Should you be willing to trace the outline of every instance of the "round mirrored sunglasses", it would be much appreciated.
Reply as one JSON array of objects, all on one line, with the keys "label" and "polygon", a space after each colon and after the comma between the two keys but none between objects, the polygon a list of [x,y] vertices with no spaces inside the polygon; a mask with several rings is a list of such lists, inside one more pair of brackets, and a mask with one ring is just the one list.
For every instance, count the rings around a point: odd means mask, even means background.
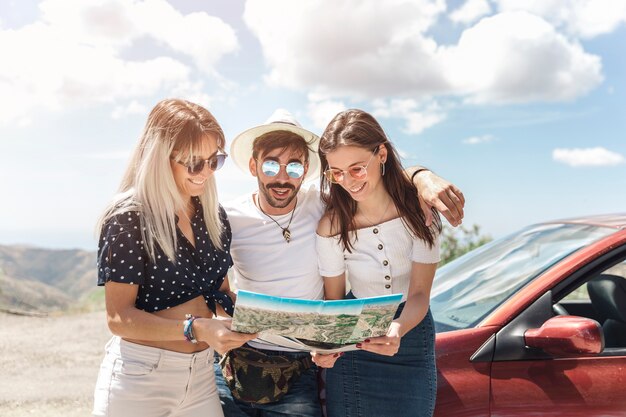
[{"label": "round mirrored sunglasses", "polygon": [[261,166],[262,171],[266,176],[273,177],[279,174],[282,165],[284,166],[287,174],[290,178],[296,179],[302,177],[304,173],[304,167],[302,163],[298,162],[292,162],[285,164],[281,164],[274,160],[264,160]]}]

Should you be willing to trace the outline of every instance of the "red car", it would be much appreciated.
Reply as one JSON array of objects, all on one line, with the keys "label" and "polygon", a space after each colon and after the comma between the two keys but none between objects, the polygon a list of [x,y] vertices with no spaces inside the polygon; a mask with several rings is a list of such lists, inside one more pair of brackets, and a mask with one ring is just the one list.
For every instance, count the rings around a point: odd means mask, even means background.
[{"label": "red car", "polygon": [[626,213],[549,222],[534,225],[483,246],[444,266],[437,273],[432,291],[431,306],[436,323],[437,335],[438,394],[435,415],[440,417],[469,416],[579,416],[589,417],[626,416]]}]

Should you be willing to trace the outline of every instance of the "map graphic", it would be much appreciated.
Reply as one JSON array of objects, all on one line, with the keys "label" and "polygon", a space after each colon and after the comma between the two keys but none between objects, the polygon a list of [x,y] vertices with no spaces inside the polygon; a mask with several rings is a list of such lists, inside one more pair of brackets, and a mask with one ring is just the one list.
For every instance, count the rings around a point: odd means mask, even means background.
[{"label": "map graphic", "polygon": [[285,336],[293,342],[306,345],[311,350],[333,349],[363,341],[365,338],[385,335],[402,298],[402,294],[357,299],[339,300],[307,300],[277,297],[241,290],[238,293],[231,328],[235,331],[245,333],[260,333],[260,338],[282,345],[287,345],[274,336]]}]

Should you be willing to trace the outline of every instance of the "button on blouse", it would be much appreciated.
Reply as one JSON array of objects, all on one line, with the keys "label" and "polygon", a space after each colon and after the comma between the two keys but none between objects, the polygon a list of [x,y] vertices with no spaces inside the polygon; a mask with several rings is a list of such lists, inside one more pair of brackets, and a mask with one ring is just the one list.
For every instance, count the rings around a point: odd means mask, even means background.
[{"label": "button on blouse", "polygon": [[156,258],[154,262],[150,260],[141,233],[141,219],[139,211],[131,211],[113,216],[104,224],[99,241],[98,256],[98,285],[102,286],[109,281],[139,286],[135,306],[139,309],[150,312],[167,309],[179,305],[196,297],[202,295],[209,309],[215,313],[216,302],[220,304],[228,314],[232,315],[233,305],[229,296],[219,290],[232,263],[230,254],[231,232],[229,223],[223,208],[219,208],[220,218],[224,227],[221,248],[216,248],[211,242],[205,223],[200,201],[197,197],[192,199],[196,209],[191,222],[195,240],[195,248],[177,227],[177,245],[175,259],[168,259],[158,245],[155,252]]},{"label": "button on blouse", "polygon": [[439,236],[435,241],[434,247],[430,248],[427,243],[418,238],[414,238],[406,228],[401,218],[396,218],[375,226],[363,228],[357,231],[357,239],[353,239],[353,248],[352,253],[344,250],[338,236],[328,237],[317,236],[317,247],[319,268],[321,276],[332,277],[347,272],[353,294],[358,298],[401,293],[405,302],[411,278],[412,262],[423,263],[439,263]]}]

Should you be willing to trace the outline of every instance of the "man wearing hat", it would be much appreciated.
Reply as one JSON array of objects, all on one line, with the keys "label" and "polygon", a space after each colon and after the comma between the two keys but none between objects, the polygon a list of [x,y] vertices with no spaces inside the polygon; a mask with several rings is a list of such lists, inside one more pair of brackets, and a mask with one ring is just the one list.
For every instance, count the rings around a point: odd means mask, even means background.
[{"label": "man wearing hat", "polygon": [[[316,229],[323,212],[323,206],[315,186],[302,187],[303,182],[313,180],[320,175],[320,162],[317,152],[319,137],[303,128],[287,110],[279,109],[262,125],[251,128],[238,135],[231,144],[230,155],[239,168],[257,178],[258,190],[225,205],[232,231],[231,255],[234,262],[232,272],[236,288],[270,295],[304,299],[323,299],[323,281],[318,271],[316,248]],[[302,374],[279,401],[265,404],[247,403],[232,398],[217,363],[215,367],[218,388],[226,417],[241,416],[279,416],[284,415],[321,416],[314,365]],[[464,197],[455,186],[422,168],[414,178],[419,191],[427,203],[435,207],[455,226],[460,224],[463,214]],[[310,354],[272,345],[255,340],[247,344],[266,353],[283,355],[291,360],[306,360]]]}]

